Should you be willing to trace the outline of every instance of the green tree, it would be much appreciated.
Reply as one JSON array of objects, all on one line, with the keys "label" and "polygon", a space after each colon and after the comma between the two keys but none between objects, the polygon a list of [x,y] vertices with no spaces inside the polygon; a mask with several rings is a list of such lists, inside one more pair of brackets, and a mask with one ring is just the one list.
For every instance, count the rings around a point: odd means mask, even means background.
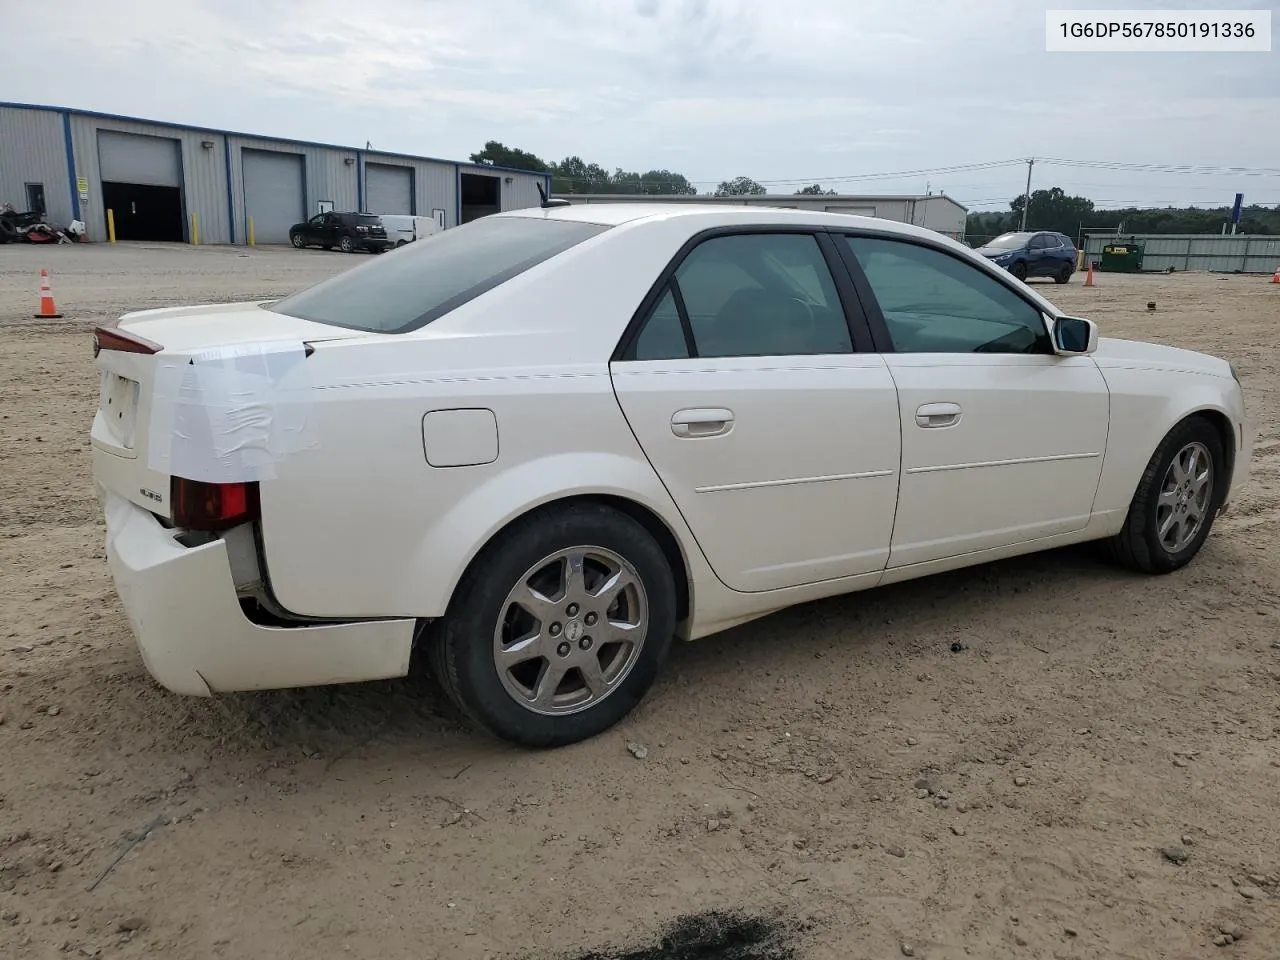
[{"label": "green tree", "polygon": [[714,195],[719,197],[730,196],[765,195],[767,192],[764,186],[746,176],[740,176],[731,180],[721,182],[716,189]]},{"label": "green tree", "polygon": [[[1031,195],[1026,221],[1028,230],[1050,230],[1076,237],[1082,224],[1089,225],[1094,217],[1094,204],[1089,198],[1067,195],[1059,186],[1046,190],[1036,190]],[[1021,224],[1023,208],[1026,204],[1026,194],[1014,198],[1010,205],[1012,224]]]},{"label": "green tree", "polygon": [[836,190],[823,189],[821,185],[816,183],[795,191],[795,195],[836,195]]},{"label": "green tree", "polygon": [[538,172],[548,172],[549,166],[534,154],[515,148],[509,148],[500,142],[492,140],[486,142],[482,150],[470,155],[472,163]]}]

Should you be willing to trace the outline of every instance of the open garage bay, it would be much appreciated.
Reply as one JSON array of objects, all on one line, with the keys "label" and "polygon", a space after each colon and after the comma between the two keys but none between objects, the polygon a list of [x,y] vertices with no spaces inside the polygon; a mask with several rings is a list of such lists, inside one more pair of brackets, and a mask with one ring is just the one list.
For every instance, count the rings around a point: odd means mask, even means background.
[{"label": "open garage bay", "polygon": [[[362,261],[317,251],[96,245],[0,250],[0,418],[0,751],[0,957],[550,957],[644,946],[668,919],[703,909],[776,911],[807,924],[794,942],[797,958],[891,957],[909,942],[916,957],[1183,957],[1206,954],[1221,925],[1243,933],[1235,957],[1272,957],[1280,930],[1280,714],[1280,441],[1279,288],[1256,276],[1099,276],[1097,288],[1048,286],[1046,294],[1105,332],[1220,353],[1240,369],[1259,438],[1252,483],[1189,569],[1155,580],[1119,572],[1078,548],[804,606],[677,650],[653,693],[622,726],[590,743],[546,754],[508,749],[458,723],[426,679],[204,700],[169,695],[146,676],[108,576],[86,447],[97,391],[88,328],[129,308],[277,296]],[[49,267],[64,321],[32,323],[39,267]]]}]

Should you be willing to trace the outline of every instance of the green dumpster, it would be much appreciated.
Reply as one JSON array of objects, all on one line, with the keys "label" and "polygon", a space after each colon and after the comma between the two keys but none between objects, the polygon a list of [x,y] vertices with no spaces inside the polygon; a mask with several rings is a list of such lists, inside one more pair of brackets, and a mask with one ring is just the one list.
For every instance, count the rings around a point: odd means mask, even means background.
[{"label": "green dumpster", "polygon": [[1124,241],[1116,240],[1102,247],[1101,259],[1099,269],[1105,272],[1128,273],[1141,273],[1145,246],[1144,244],[1133,240]]}]

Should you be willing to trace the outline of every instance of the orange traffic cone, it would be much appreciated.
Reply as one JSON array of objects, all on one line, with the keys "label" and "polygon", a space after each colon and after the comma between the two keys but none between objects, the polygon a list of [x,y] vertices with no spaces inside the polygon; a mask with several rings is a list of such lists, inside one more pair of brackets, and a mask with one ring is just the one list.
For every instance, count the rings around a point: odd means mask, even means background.
[{"label": "orange traffic cone", "polygon": [[1086,277],[1084,285],[1086,287],[1090,287],[1094,286],[1094,266],[1091,260],[1088,265]]},{"label": "orange traffic cone", "polygon": [[51,286],[47,270],[41,268],[40,275],[40,304],[39,313],[33,314],[36,319],[54,319],[61,318],[62,314],[58,313],[51,290]]},{"label": "orange traffic cone", "polygon": [[1271,284],[1280,284],[1280,267],[1277,267],[1271,279]]}]

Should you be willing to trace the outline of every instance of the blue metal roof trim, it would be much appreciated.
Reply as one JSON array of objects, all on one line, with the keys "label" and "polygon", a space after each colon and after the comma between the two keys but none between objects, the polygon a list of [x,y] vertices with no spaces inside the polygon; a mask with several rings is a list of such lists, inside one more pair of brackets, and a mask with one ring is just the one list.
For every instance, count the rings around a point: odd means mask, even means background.
[{"label": "blue metal roof trim", "polygon": [[[0,101],[0,107],[34,110],[135,123],[143,123],[170,127],[197,132],[306,146],[355,152],[358,148],[346,145],[227,130],[190,124],[49,105]],[[443,158],[402,153],[375,151],[383,155],[418,161],[423,161],[490,171],[531,176],[543,176],[542,172],[482,164],[469,161],[456,161]]]}]

